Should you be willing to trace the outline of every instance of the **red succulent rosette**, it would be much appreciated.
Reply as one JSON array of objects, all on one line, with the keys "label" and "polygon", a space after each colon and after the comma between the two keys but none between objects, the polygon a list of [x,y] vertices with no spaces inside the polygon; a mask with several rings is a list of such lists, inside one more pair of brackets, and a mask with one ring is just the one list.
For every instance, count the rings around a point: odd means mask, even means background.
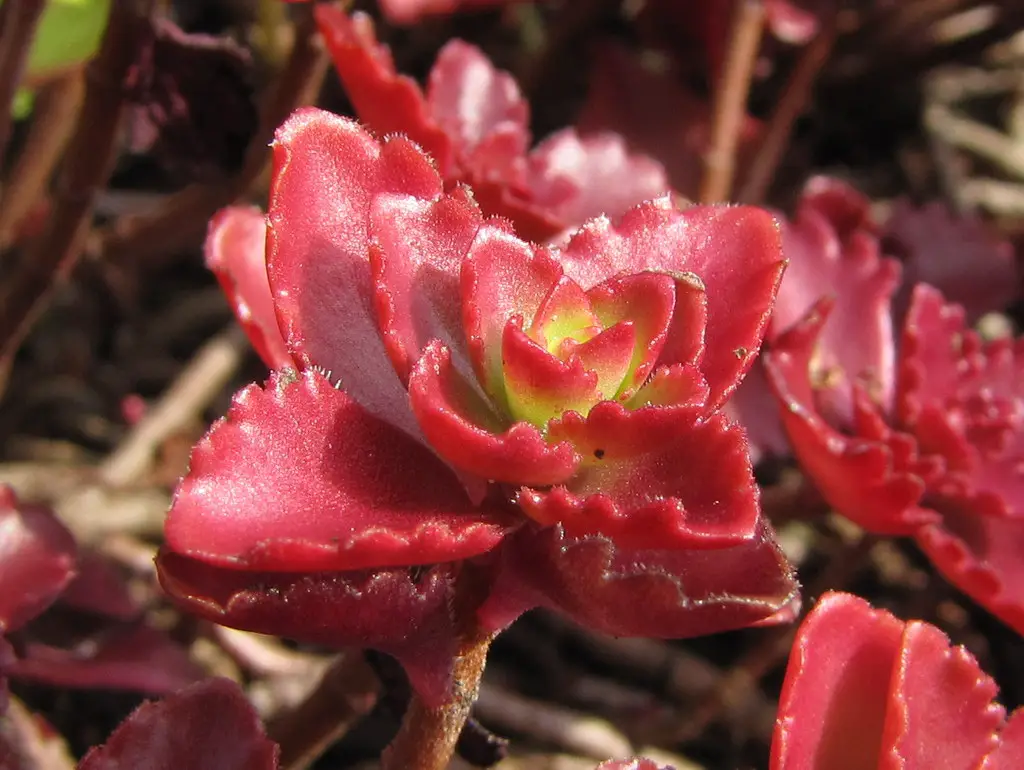
[{"label": "red succulent rosette", "polygon": [[884,610],[873,610],[867,602],[849,594],[831,593],[824,595],[799,628],[785,678],[771,751],[771,770],[810,770],[916,768],[948,768],[952,770],[1009,770],[1024,764],[1024,710],[1007,717],[1004,708],[993,700],[998,687],[963,647],[952,647],[947,637],[936,627],[921,621],[902,622]]},{"label": "red succulent rosette", "polygon": [[469,183],[483,212],[510,218],[524,237],[544,241],[603,213],[615,217],[637,203],[664,194],[670,188],[662,165],[649,158],[628,153],[621,137],[608,131],[582,138],[570,127],[550,136],[530,151],[529,107],[512,76],[495,68],[479,48],[459,40],[451,40],[439,53],[424,90],[410,78],[397,73],[388,48],[377,42],[371,18],[359,12],[350,16],[330,5],[319,5],[314,12],[342,82],[360,120],[380,136],[395,133],[405,134],[433,156],[449,188],[459,182]]},{"label": "red succulent rosette", "polygon": [[898,286],[899,264],[880,255],[876,233],[849,193],[834,187],[829,208],[819,201],[803,206],[787,228],[787,256],[792,259],[771,324],[779,329],[763,359],[770,383],[781,404],[781,417],[797,459],[834,508],[866,529],[881,534],[912,535],[947,578],[1014,628],[1024,631],[1024,602],[1020,599],[1024,576],[1017,554],[1024,545],[1024,491],[1019,470],[1024,454],[1024,384],[1020,341],[984,342],[966,325],[961,307],[947,303],[937,290],[921,283],[912,292],[898,338],[892,300]]},{"label": "red succulent rosette", "polygon": [[167,592],[196,612],[224,624],[324,643],[376,647],[399,658],[426,699],[442,695],[456,634],[450,614],[452,586],[467,559],[493,584],[478,613],[487,630],[497,630],[534,605],[550,605],[585,623],[621,634],[682,637],[787,616],[797,595],[792,575],[761,516],[743,432],[718,412],[756,355],[783,267],[777,224],[768,212],[748,207],[674,207],[667,198],[643,204],[614,223],[602,218],[586,224],[562,250],[523,242],[505,220],[486,219],[466,187],[448,191],[427,155],[404,136],[379,142],[356,123],[321,111],[304,109],[281,126],[274,146],[276,167],[266,228],[266,284],[258,279],[254,214],[233,208],[213,221],[207,253],[268,364],[288,367],[239,392],[227,416],[197,445],[166,522],[167,549],[158,562]]}]

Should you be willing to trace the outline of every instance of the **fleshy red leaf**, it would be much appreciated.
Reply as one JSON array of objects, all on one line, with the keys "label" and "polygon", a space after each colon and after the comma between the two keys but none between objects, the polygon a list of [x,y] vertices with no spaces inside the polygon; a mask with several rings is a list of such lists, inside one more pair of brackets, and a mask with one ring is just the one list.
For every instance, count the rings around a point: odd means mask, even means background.
[{"label": "fleshy red leaf", "polygon": [[903,624],[889,613],[873,609],[863,600],[847,594],[825,594],[801,625],[794,642],[782,691],[771,752],[771,770],[838,770],[877,767],[883,747],[882,740],[890,681],[897,661]]},{"label": "fleshy red leaf", "polygon": [[940,572],[953,584],[1018,632],[1024,634],[1024,603],[1020,587],[1024,585],[1024,561],[1020,558],[1024,549],[1024,522],[1017,518],[1000,517],[980,514],[977,510],[965,509],[942,499],[930,501],[942,517],[939,523],[923,527],[914,534],[917,543]]},{"label": "fleshy red leaf", "polygon": [[[870,767],[885,770],[933,767],[974,768],[997,747],[1006,712],[993,700],[997,687],[965,649],[951,646],[939,629],[917,620],[905,624],[883,610],[873,610],[866,602],[849,594],[827,593],[807,616],[797,633],[782,692],[771,756],[771,770],[851,770]],[[1017,728],[1008,726],[1003,732],[1012,740]]]},{"label": "fleshy red leaf", "polygon": [[895,346],[890,302],[901,277],[898,263],[880,257],[877,238],[862,227],[865,212],[860,206],[860,195],[842,183],[817,176],[807,184],[795,217],[783,225],[783,248],[789,263],[781,284],[772,317],[769,339],[797,324],[821,298],[830,297],[833,306],[816,342],[812,374],[821,402],[827,399],[828,421],[846,428],[852,418],[852,390],[855,382],[863,385],[886,414],[891,409],[895,382]]},{"label": "fleshy red leaf", "polygon": [[103,631],[79,641],[73,648],[65,649],[34,642],[26,644],[19,658],[9,669],[11,678],[41,683],[58,688],[111,689],[134,691],[157,695],[173,692],[203,678],[203,668],[190,659],[187,650],[164,632],[145,625],[136,625]]},{"label": "fleshy red leaf", "polygon": [[1024,761],[1024,709],[1017,709],[1010,717],[999,735],[999,744],[977,769],[979,770],[1013,770],[1021,766]]},{"label": "fleshy red leaf", "polygon": [[462,263],[482,223],[480,211],[464,187],[430,202],[409,196],[386,195],[376,198],[371,212],[370,233],[372,240],[370,250],[377,311],[386,347],[400,376],[407,380],[412,367],[431,340],[438,339],[455,355],[457,369],[465,376],[472,375],[462,323],[463,311],[460,290],[460,276]]},{"label": "fleshy red leaf", "polygon": [[492,224],[487,224],[479,230],[462,266],[461,283],[464,328],[477,377],[495,403],[504,404],[502,380],[501,342],[505,327],[513,317],[520,316],[525,324],[531,322],[549,292],[562,276],[562,269],[557,260],[548,249],[535,247],[521,240],[506,229]]},{"label": "fleshy red leaf", "polygon": [[451,613],[453,565],[433,566],[414,579],[407,569],[381,569],[369,571],[317,573],[281,573],[247,572],[219,568],[166,551],[157,558],[158,573],[162,586],[179,605],[202,617],[226,626],[262,633],[280,635],[303,642],[321,644],[337,649],[348,646],[376,649],[394,656],[403,664],[414,686],[430,703],[438,703],[447,692],[456,645],[456,633]]},{"label": "fleshy red leaf", "polygon": [[[502,628],[528,609],[541,605],[563,613],[582,625],[610,635],[680,638],[702,635],[747,626],[769,618],[782,609],[789,609],[798,589],[789,566],[775,542],[769,526],[762,520],[756,534],[748,541],[728,548],[697,550],[628,550],[603,537],[570,538],[559,525],[541,530],[523,529],[507,540],[499,552],[501,561],[494,589],[478,613],[486,628]],[[783,612],[780,621],[790,616]]]},{"label": "fleshy red leaf", "polygon": [[164,529],[169,546],[179,553],[231,568],[285,571],[364,568],[433,563],[463,558],[487,551],[501,539],[504,527],[499,516],[474,509],[457,479],[425,447],[368,413],[316,371],[272,374],[265,390],[253,384],[238,393],[226,418],[217,423],[193,451],[190,472],[178,489]]},{"label": "fleshy red leaf", "polygon": [[275,170],[270,199],[267,246],[268,274],[281,330],[295,359],[304,367],[320,366],[341,382],[349,395],[376,416],[416,435],[404,388],[387,355],[375,317],[368,247],[369,206],[376,195],[391,192],[431,199],[441,193],[441,181],[427,156],[407,139],[396,138],[381,144],[354,121],[311,108],[297,111],[278,130],[274,146]]},{"label": "fleshy red leaf", "polygon": [[79,766],[79,770],[173,770],[277,770],[278,747],[266,737],[258,716],[242,691],[230,680],[217,678],[200,682],[160,701],[142,705],[117,728],[104,745],[91,749]]},{"label": "fleshy red leaf", "polygon": [[317,4],[314,9],[315,18],[332,57],[336,70],[361,121],[381,137],[396,133],[403,133],[417,143],[434,158],[443,175],[450,175],[454,161],[452,141],[435,119],[422,91],[414,80],[396,72],[391,54],[387,47],[377,42],[372,20],[364,13],[348,14],[331,4]]},{"label": "fleshy red leaf", "polygon": [[759,504],[743,431],[718,414],[695,426],[670,413],[662,414],[664,439],[640,413],[630,413],[608,402],[597,407],[586,420],[570,414],[551,426],[550,440],[569,439],[584,459],[578,472],[570,481],[549,491],[521,490],[518,500],[528,516],[544,524],[560,523],[569,538],[600,534],[613,540],[618,548],[636,550],[725,548],[753,538],[758,528]]},{"label": "fleshy red leaf", "polygon": [[515,422],[506,428],[453,368],[448,351],[438,342],[433,342],[414,368],[409,387],[413,409],[424,433],[437,453],[455,468],[484,479],[523,484],[547,485],[563,481],[571,476],[580,461],[578,455],[567,442],[547,442],[540,429],[526,422]]},{"label": "fleshy red leaf", "polygon": [[[570,240],[560,260],[567,274],[587,290],[615,275],[653,270],[675,273],[693,273],[704,285],[707,301],[707,323],[704,357],[700,367],[710,388],[709,411],[718,407],[731,394],[757,354],[784,266],[779,227],[771,215],[761,209],[739,206],[695,206],[679,210],[666,197],[641,205],[627,212],[616,225],[603,218],[587,224]],[[671,333],[665,347],[671,351],[675,346]]]},{"label": "fleshy red leaf", "polygon": [[936,514],[919,507],[925,489],[925,479],[915,472],[919,467],[916,444],[911,437],[892,431],[877,419],[879,434],[869,438],[847,435],[836,430],[818,413],[813,393],[810,369],[816,339],[827,316],[829,302],[820,304],[802,321],[777,340],[762,358],[769,382],[780,403],[780,411],[790,442],[803,470],[814,482],[828,502],[842,514],[872,532],[891,534],[909,534],[922,524],[937,520]]},{"label": "fleshy red leaf", "polygon": [[85,549],[79,552],[76,567],[76,575],[61,595],[60,600],[63,605],[109,618],[126,621],[136,619],[142,611],[142,605],[132,594],[127,581],[118,566],[97,551]]},{"label": "fleshy red leaf", "polygon": [[906,767],[969,767],[983,754],[988,754],[998,743],[996,732],[1006,718],[1004,709],[992,701],[998,690],[994,681],[982,672],[974,658],[962,647],[950,647],[949,639],[936,627],[922,622],[910,622],[904,630],[892,680],[882,744],[887,748],[879,765],[880,770],[900,770]]},{"label": "fleshy red leaf", "polygon": [[915,433],[924,448],[945,457],[949,470],[944,484],[956,487],[955,498],[963,498],[982,515],[1024,517],[1024,476],[1020,472],[1024,449],[1024,340],[998,340],[984,344],[976,332],[966,327],[963,307],[945,303],[943,296],[932,288],[921,284],[914,291],[904,327],[900,355],[900,389],[898,411],[902,425]]},{"label": "fleshy red leaf", "polygon": [[211,219],[204,248],[207,267],[214,272],[255,349],[271,369],[281,369],[294,365],[278,326],[266,270],[266,220],[261,211],[254,207],[231,206],[221,210]]},{"label": "fleshy red leaf", "polygon": [[60,594],[75,575],[76,546],[72,535],[47,507],[20,503],[11,488],[0,484],[0,633],[16,630],[46,609]]}]

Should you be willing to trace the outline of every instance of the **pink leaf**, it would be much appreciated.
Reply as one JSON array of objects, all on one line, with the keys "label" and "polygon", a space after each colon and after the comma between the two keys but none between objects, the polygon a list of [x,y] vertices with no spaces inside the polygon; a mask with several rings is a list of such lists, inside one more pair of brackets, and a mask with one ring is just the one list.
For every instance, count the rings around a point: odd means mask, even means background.
[{"label": "pink leaf", "polygon": [[343,383],[347,393],[373,414],[416,436],[416,431],[401,382],[391,364],[380,335],[373,306],[373,296],[368,247],[369,210],[373,197],[390,191],[430,199],[441,193],[441,182],[427,156],[407,140],[399,138],[380,144],[355,122],[312,108],[295,112],[278,131],[274,146],[275,169],[268,216],[268,273],[280,327],[297,362],[303,367],[320,366]]},{"label": "pink leaf", "polygon": [[400,376],[407,381],[412,366],[432,339],[439,339],[457,356],[459,370],[465,375],[471,374],[462,323],[460,276],[462,263],[482,223],[479,210],[464,187],[430,202],[410,196],[382,195],[375,200],[371,213],[371,263],[375,285],[375,302],[386,347]]},{"label": "pink leaf", "polygon": [[200,682],[158,702],[144,704],[118,727],[103,746],[91,749],[79,766],[79,770],[177,770],[182,767],[191,770],[277,770],[277,746],[267,739],[257,715],[238,686],[226,679],[217,678]]},{"label": "pink leaf", "polygon": [[344,569],[421,564],[465,558],[489,550],[501,539],[505,527],[498,515],[474,509],[456,478],[422,446],[367,412],[312,369],[299,375],[273,374],[265,390],[253,385],[238,393],[229,412],[194,449],[189,474],[179,487],[165,529],[168,544],[177,552],[223,566],[257,570]]},{"label": "pink leaf", "polygon": [[442,48],[431,71],[426,96],[432,116],[452,142],[464,173],[470,176],[495,177],[514,183],[522,178],[526,151],[530,142],[529,125],[529,108],[512,76],[495,68],[488,58],[476,47],[454,38]]},{"label": "pink leaf", "polygon": [[637,204],[665,194],[671,186],[663,166],[648,156],[629,152],[625,140],[617,134],[605,131],[581,138],[575,129],[567,128],[553,134],[537,145],[528,158],[527,182],[534,204],[567,225],[577,225],[600,215],[618,216]]},{"label": "pink leaf", "polygon": [[258,208],[233,206],[219,211],[210,222],[204,249],[207,267],[214,272],[255,349],[271,369],[280,369],[294,365],[278,326],[266,270],[266,220]]},{"label": "pink leaf", "polygon": [[821,400],[828,399],[829,421],[844,428],[852,418],[852,390],[854,383],[862,383],[885,414],[891,409],[895,382],[895,347],[890,302],[901,277],[898,263],[880,257],[877,239],[862,227],[864,212],[858,205],[858,193],[841,183],[820,176],[808,182],[795,217],[783,226],[783,248],[790,262],[780,286],[771,322],[769,339],[794,326],[822,297],[833,299],[832,309],[816,342],[813,376]]},{"label": "pink leaf", "polygon": [[909,534],[919,526],[937,520],[936,513],[920,508],[926,480],[921,476],[915,441],[911,437],[893,432],[882,423],[876,436],[864,438],[839,432],[817,412],[809,369],[816,339],[827,316],[829,302],[819,304],[805,319],[776,341],[762,359],[772,388],[780,402],[782,419],[795,454],[804,470],[814,481],[827,501],[845,516],[872,532],[892,534]]}]

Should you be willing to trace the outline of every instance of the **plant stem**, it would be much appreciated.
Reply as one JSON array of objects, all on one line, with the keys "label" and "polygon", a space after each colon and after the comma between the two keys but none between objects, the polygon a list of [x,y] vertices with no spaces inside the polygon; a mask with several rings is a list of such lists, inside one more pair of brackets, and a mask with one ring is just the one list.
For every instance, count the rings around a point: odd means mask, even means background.
[{"label": "plant stem", "polygon": [[734,10],[729,46],[719,82],[715,91],[711,142],[704,156],[704,173],[701,181],[700,201],[704,203],[723,201],[729,197],[735,170],[736,152],[746,108],[746,103],[761,38],[765,13],[762,0],[737,0]]},{"label": "plant stem", "polygon": [[381,758],[380,770],[445,770],[454,752],[459,736],[477,697],[489,647],[494,635],[475,628],[463,637],[454,663],[452,684],[446,700],[436,708],[426,705],[416,693],[412,696],[399,731]]},{"label": "plant stem", "polygon": [[0,249],[7,248],[16,237],[18,227],[42,195],[75,127],[85,88],[84,72],[76,69],[67,73],[41,90],[37,98],[29,132],[0,195]]},{"label": "plant stem", "polygon": [[773,180],[780,161],[789,144],[794,124],[807,103],[817,76],[829,55],[836,37],[836,23],[834,12],[823,24],[822,28],[815,37],[806,47],[789,78],[769,120],[767,129],[756,154],[749,165],[748,171],[737,198],[739,202],[757,204],[763,201]]},{"label": "plant stem", "polygon": [[0,7],[0,160],[2,160],[11,129],[11,107],[16,92],[21,81],[27,56],[34,38],[37,25],[45,6],[44,0],[6,0]]},{"label": "plant stem", "polygon": [[109,22],[97,57],[88,67],[86,93],[79,121],[70,142],[55,192],[55,204],[48,228],[21,262],[20,269],[5,282],[0,298],[0,362],[11,358],[35,319],[42,310],[56,282],[68,273],[80,256],[91,218],[97,189],[104,184],[112,168],[116,139],[124,98],[122,85],[136,54],[135,32],[138,16],[135,3],[117,2],[111,4]]},{"label": "plant stem", "polygon": [[331,664],[309,695],[294,709],[272,720],[267,726],[268,734],[280,747],[279,763],[282,770],[304,770],[314,763],[325,749],[347,732],[357,720],[369,713],[377,701],[379,681],[359,651],[350,651],[343,654]]}]

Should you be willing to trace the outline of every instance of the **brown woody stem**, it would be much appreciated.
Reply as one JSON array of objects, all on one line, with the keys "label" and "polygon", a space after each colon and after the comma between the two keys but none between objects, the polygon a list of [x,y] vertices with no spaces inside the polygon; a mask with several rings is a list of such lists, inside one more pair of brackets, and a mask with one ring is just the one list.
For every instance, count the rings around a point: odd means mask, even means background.
[{"label": "brown woody stem", "polygon": [[736,153],[746,109],[746,104],[762,34],[765,11],[761,0],[736,0],[728,51],[715,93],[710,145],[704,156],[704,173],[701,181],[700,202],[707,203],[723,201],[730,195],[736,164]]},{"label": "brown woody stem", "polygon": [[45,7],[45,0],[8,0],[0,6],[0,160],[3,156],[11,130],[11,108],[14,97],[21,81],[27,57],[35,35],[35,30]]},{"label": "brown woody stem", "polygon": [[377,678],[360,653],[351,650],[336,659],[307,698],[294,709],[274,719],[267,726],[268,734],[280,747],[279,763],[282,770],[305,770],[317,760],[324,750],[339,739],[376,704],[379,685]]},{"label": "brown woody stem", "polygon": [[414,693],[407,709],[400,729],[381,759],[381,770],[444,770],[454,753],[459,736],[477,697],[489,647],[494,635],[475,628],[463,636],[453,668],[452,684],[445,701],[437,707],[428,706]]},{"label": "brown woody stem", "polygon": [[79,257],[91,219],[96,192],[105,182],[113,166],[117,133],[124,99],[123,82],[137,50],[135,36],[138,17],[137,1],[112,3],[108,25],[98,55],[88,67],[86,91],[79,121],[71,138],[56,188],[54,208],[47,229],[0,292],[0,361],[10,358],[45,305],[55,284],[67,275]]},{"label": "brown woody stem", "polygon": [[744,203],[759,204],[765,199],[780,162],[790,142],[794,124],[806,106],[816,79],[832,48],[836,36],[835,18],[833,14],[827,18],[818,34],[806,47],[797,63],[769,120],[767,129],[756,154],[750,163],[745,180],[736,199]]}]

